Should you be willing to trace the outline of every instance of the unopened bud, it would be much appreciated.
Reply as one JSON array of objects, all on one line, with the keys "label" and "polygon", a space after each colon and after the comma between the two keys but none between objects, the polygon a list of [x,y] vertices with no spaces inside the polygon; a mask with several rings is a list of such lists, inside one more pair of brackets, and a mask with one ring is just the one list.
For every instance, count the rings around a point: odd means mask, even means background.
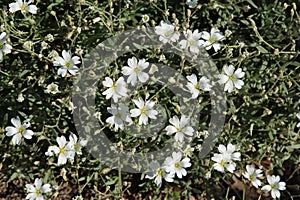
[{"label": "unopened bud", "polygon": [[293,1],[292,6],[295,11],[297,10],[297,7],[295,3]]}]

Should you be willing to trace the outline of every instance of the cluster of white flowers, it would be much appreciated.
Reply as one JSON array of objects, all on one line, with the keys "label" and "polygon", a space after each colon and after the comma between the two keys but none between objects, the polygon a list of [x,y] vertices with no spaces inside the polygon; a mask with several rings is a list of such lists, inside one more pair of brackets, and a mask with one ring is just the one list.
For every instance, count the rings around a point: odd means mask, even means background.
[{"label": "cluster of white flowers", "polygon": [[155,184],[159,187],[161,187],[162,181],[163,179],[168,182],[173,182],[174,180],[175,175],[179,178],[181,179],[182,177],[187,175],[187,172],[185,168],[187,168],[191,166],[190,160],[187,156],[183,157],[183,154],[180,152],[173,152],[171,157],[167,157],[162,165],[163,166],[158,165],[157,163],[153,162],[150,163],[150,170],[145,177],[146,178],[150,179],[154,179]]},{"label": "cluster of white flowers", "polygon": [[82,152],[81,148],[87,145],[87,140],[83,139],[80,139],[78,142],[78,138],[75,134],[71,134],[69,137],[69,143],[64,136],[59,137],[58,136],[56,140],[58,144],[58,147],[57,145],[51,146],[49,146],[47,152],[44,154],[48,156],[52,156],[54,155],[58,156],[58,163],[59,165],[66,164],[68,159],[72,162],[74,160],[75,154],[81,155],[83,153]]},{"label": "cluster of white flowers", "polygon": [[[210,32],[204,31],[201,32],[197,29],[193,31],[188,29],[183,32],[185,38],[179,41],[180,35],[176,29],[175,25],[167,23],[162,21],[160,25],[155,27],[155,32],[159,37],[159,41],[166,43],[178,42],[182,50],[189,50],[193,54],[198,54],[202,48],[203,49],[210,50],[212,47],[216,53],[221,49],[220,41],[224,40],[225,38],[221,32],[216,28],[212,28]],[[235,69],[233,65],[229,64],[229,66],[225,65],[223,67],[224,73],[217,76],[219,84],[224,85],[224,91],[233,92],[235,88],[240,90],[245,83],[240,79],[244,77],[245,73],[243,72],[241,68]],[[213,83],[205,76],[201,77],[198,83],[197,76],[193,74],[187,77],[189,82],[187,86],[189,90],[192,94],[192,98],[197,98],[200,92],[200,89],[204,91],[210,91],[212,87]],[[190,0],[186,4],[192,5]]]},{"label": "cluster of white flowers", "polygon": [[[236,168],[236,163],[233,161],[239,161],[241,156],[240,152],[236,152],[236,146],[229,143],[226,148],[223,144],[219,145],[218,150],[221,154],[214,154],[214,155],[211,159],[215,162],[213,165],[214,169],[220,172],[225,172],[225,169],[231,173],[235,173],[234,172]],[[285,187],[286,183],[284,182],[280,182],[280,178],[281,177],[272,175],[273,176],[267,175],[267,178],[268,184],[262,187],[261,190],[264,192],[270,192],[271,190],[271,194],[272,198],[280,198],[280,191],[278,190],[283,190],[287,189]],[[254,165],[246,165],[246,170],[241,174],[248,180],[249,180],[254,187],[259,188],[262,184],[263,174],[261,169],[256,169]]]},{"label": "cluster of white flowers", "polygon": [[45,194],[51,192],[51,185],[49,184],[44,184],[43,186],[43,179],[41,178],[36,178],[34,182],[34,185],[30,184],[26,184],[25,186],[28,193],[28,196],[27,194],[26,199],[33,200],[44,200],[44,198],[43,194]]},{"label": "cluster of white flowers", "polygon": [[[278,176],[272,175],[267,175],[267,180],[268,184],[264,185],[261,189],[262,191],[266,193],[271,191],[271,194],[272,198],[277,199],[275,198],[280,198],[280,190],[282,191],[286,189],[286,183],[280,181],[280,177]],[[244,177],[250,181],[254,187],[259,188],[262,184],[261,180],[259,179],[263,179],[263,175],[262,172],[264,172],[260,169],[256,169],[254,165],[248,165],[246,166],[246,170],[243,174]]]},{"label": "cluster of white flowers", "polygon": [[213,166],[215,170],[222,172],[225,172],[225,169],[230,172],[233,173],[236,167],[236,163],[233,161],[239,161],[241,156],[241,153],[239,152],[235,152],[236,150],[236,146],[229,143],[226,148],[223,144],[219,145],[218,150],[221,153],[217,154],[214,154],[214,156],[212,158],[213,161],[216,162]]},{"label": "cluster of white flowers", "polygon": [[[220,50],[221,49],[221,45],[219,42],[225,39],[225,38],[221,32],[216,28],[212,28],[210,32],[210,33],[206,31],[199,32],[199,30],[197,29],[193,31],[189,29],[183,32],[185,38],[178,42],[182,49],[189,49],[191,53],[196,54],[200,51],[201,48],[206,48],[204,49],[209,50],[213,47],[214,51],[216,52]],[[179,40],[180,36],[179,32],[176,29],[175,25],[167,23],[162,21],[160,25],[155,27],[155,33],[160,36],[159,37],[159,41],[164,42],[162,43],[176,42]]]}]

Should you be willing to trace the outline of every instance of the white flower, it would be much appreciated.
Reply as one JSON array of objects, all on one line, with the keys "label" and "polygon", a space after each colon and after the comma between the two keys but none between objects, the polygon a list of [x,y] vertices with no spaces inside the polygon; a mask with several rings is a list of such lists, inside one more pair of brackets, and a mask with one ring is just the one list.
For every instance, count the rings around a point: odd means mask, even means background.
[{"label": "white flower", "polygon": [[188,29],[189,30],[184,31],[184,36],[185,34],[186,39],[180,41],[179,43],[182,49],[186,49],[189,48],[190,52],[193,53],[198,53],[201,46],[203,46],[204,42],[203,40],[200,40],[201,36],[201,32],[200,34],[197,28],[193,33],[192,31]]},{"label": "white flower", "polygon": [[221,44],[217,42],[220,41],[224,39],[224,37],[220,31],[216,28],[212,28],[210,33],[209,33],[206,31],[201,32],[202,36],[203,39],[206,40],[204,44],[204,45],[206,48],[206,50],[210,50],[212,46],[216,52],[221,49]]},{"label": "white flower", "polygon": [[240,159],[241,153],[239,152],[235,152],[236,150],[236,146],[229,143],[227,146],[227,149],[223,144],[219,145],[218,149],[221,154],[225,157],[227,157],[228,160],[234,160],[239,161]]},{"label": "white flower", "polygon": [[143,23],[147,23],[150,19],[150,17],[146,14],[144,15],[142,15],[142,19]]},{"label": "white flower", "polygon": [[124,122],[128,122],[128,123],[132,122],[131,118],[130,117],[129,111],[127,106],[123,104],[121,104],[117,106],[116,105],[112,105],[112,106],[107,108],[108,112],[114,116],[112,116],[106,119],[106,122],[110,124],[110,125],[114,125],[116,130],[117,130],[120,128],[122,131],[124,128]]},{"label": "white flower", "polygon": [[215,170],[219,171],[220,172],[225,172],[225,167],[227,170],[228,171],[232,173],[234,172],[236,164],[232,162],[232,161],[227,158],[229,157],[222,155],[224,154],[214,154],[214,156],[212,158],[213,161],[216,162],[213,166]]},{"label": "white flower", "polygon": [[183,153],[184,157],[192,157],[192,153],[194,150],[194,148],[189,145],[187,145],[185,149],[184,148]]},{"label": "white flower", "polygon": [[122,68],[122,74],[126,76],[130,76],[127,79],[127,83],[131,83],[131,85],[135,85],[137,81],[137,78],[140,82],[144,83],[149,79],[149,75],[145,72],[142,71],[147,68],[148,68],[149,64],[149,62],[145,62],[145,59],[142,59],[138,61],[135,57],[133,57],[127,61],[128,64],[129,65]]},{"label": "white flower", "polygon": [[191,159],[187,158],[182,159],[182,153],[180,152],[173,152],[172,155],[172,157],[167,157],[164,163],[164,164],[166,167],[166,171],[172,174],[176,174],[178,178],[182,178],[182,176],[186,176],[187,173],[185,169],[186,168],[191,166],[190,160]]},{"label": "white flower", "polygon": [[21,124],[21,121],[19,117],[17,116],[16,118],[13,118],[12,117],[11,122],[14,126],[15,127],[9,126],[5,128],[6,133],[7,131],[6,136],[13,136],[12,141],[13,144],[15,145],[15,144],[19,145],[21,142],[22,136],[27,139],[31,139],[34,134],[32,130],[26,129],[30,127],[30,122],[25,123]]},{"label": "white flower", "polygon": [[223,144],[219,145],[218,149],[221,154],[214,154],[214,157],[213,155],[212,160],[216,162],[213,166],[217,171],[224,172],[226,167],[227,171],[228,171],[232,173],[235,169],[236,164],[232,161],[236,161],[240,160],[240,156],[241,156],[240,152],[235,152],[236,150],[236,146],[228,143],[227,148],[223,145],[221,145]]},{"label": "white flower", "polygon": [[198,0],[187,0],[186,3],[187,6],[188,4],[189,8],[193,8],[197,6],[198,2]]},{"label": "white flower", "polygon": [[61,77],[65,77],[67,73],[68,72],[73,75],[75,75],[78,70],[78,66],[77,68],[76,64],[81,64],[80,59],[78,56],[74,56],[72,57],[71,51],[62,50],[62,57],[58,56],[54,57],[55,61],[53,62],[54,66],[60,66],[60,67],[57,72],[57,74],[63,76]]},{"label": "white flower", "polygon": [[164,43],[166,43],[170,41],[174,42],[178,40],[179,39],[179,35],[175,30],[175,26],[171,24],[166,23],[162,21],[160,26],[156,26],[155,29],[155,33],[160,36],[159,39],[161,41]]},{"label": "white flower", "polygon": [[263,176],[262,171],[263,170],[258,169],[254,169],[256,168],[252,165],[246,165],[246,172],[243,173],[243,176],[246,178],[250,181],[251,181],[252,185],[257,188],[260,186],[261,186],[261,181],[257,178],[261,178]]},{"label": "white flower", "polygon": [[194,74],[193,74],[190,76],[185,77],[190,81],[187,84],[187,88],[189,89],[192,94],[192,98],[194,99],[197,98],[200,92],[200,88],[201,89],[205,91],[210,91],[212,86],[210,84],[210,80],[205,76],[201,77],[198,83],[197,76]]},{"label": "white flower", "polygon": [[161,187],[162,181],[162,179],[164,179],[168,182],[173,182],[174,174],[167,173],[166,170],[165,166],[160,167],[158,164],[152,161],[150,164],[151,171],[147,173],[148,174],[144,177],[150,179],[154,179],[155,184],[159,187]]},{"label": "white flower", "polygon": [[42,185],[43,183],[43,179],[41,178],[36,178],[34,184],[35,185],[30,184],[26,184],[25,186],[28,193],[29,193],[26,197],[26,199],[33,200],[44,200],[44,198],[43,194],[51,192],[51,186],[50,184],[46,184]]},{"label": "white flower", "polygon": [[114,102],[117,102],[119,98],[128,96],[127,95],[127,93],[126,82],[125,82],[123,77],[121,77],[114,83],[112,79],[109,77],[105,77],[105,80],[101,83],[106,87],[108,87],[109,88],[102,93],[104,95],[106,95],[106,99],[108,99],[113,98]]},{"label": "white flower", "polygon": [[33,1],[29,0],[27,1],[25,0],[17,0],[16,2],[12,3],[9,4],[9,10],[12,14],[13,13],[20,10],[23,14],[26,12],[31,12],[29,13],[36,14],[37,12],[37,7],[34,5],[29,5]]},{"label": "white flower", "polygon": [[74,197],[73,196],[72,200],[84,200],[82,196],[78,195]]},{"label": "white flower", "polygon": [[183,142],[185,135],[189,136],[193,136],[194,129],[190,126],[189,125],[189,118],[184,115],[182,115],[180,119],[176,116],[174,116],[170,119],[169,120],[170,124],[172,124],[173,125],[169,125],[164,129],[168,132],[165,134],[170,135],[176,133],[175,136],[175,140],[179,142]]},{"label": "white flower", "polygon": [[52,84],[49,84],[46,88],[45,92],[48,93],[55,94],[59,92],[58,85],[54,83],[50,83]]},{"label": "white flower", "polygon": [[12,46],[6,43],[6,40],[7,36],[6,32],[2,32],[0,35],[0,61],[4,60],[3,59],[3,55],[10,53],[11,53]]},{"label": "white flower", "polygon": [[74,160],[74,156],[73,147],[72,149],[73,144],[69,142],[70,143],[67,143],[66,138],[63,136],[59,137],[58,136],[56,140],[59,146],[50,146],[45,154],[45,155],[49,156],[53,156],[53,153],[58,156],[58,163],[59,165],[68,163],[67,162],[67,159]]},{"label": "white flower", "polygon": [[148,123],[148,118],[155,119],[156,119],[156,115],[159,113],[154,109],[152,108],[155,106],[155,102],[148,101],[144,102],[144,100],[140,98],[137,100],[133,100],[133,101],[138,108],[132,109],[130,110],[131,116],[132,117],[138,117],[139,115],[139,125],[143,125],[141,124],[147,125]]},{"label": "white flower", "polygon": [[[299,121],[300,119],[300,113],[297,113],[296,116],[298,119]],[[298,128],[300,127],[300,121],[297,125],[297,129]]]},{"label": "white flower", "polygon": [[267,192],[271,191],[271,194],[272,198],[277,199],[275,198],[280,198],[280,191],[278,190],[285,190],[286,188],[286,183],[284,182],[280,182],[280,178],[279,176],[271,175],[273,176],[267,175],[267,180],[269,184],[270,185],[266,185],[261,188],[262,191]]},{"label": "white flower", "polygon": [[[78,137],[74,134],[70,134],[69,139],[69,141],[70,139],[69,144],[71,148],[74,152],[75,153],[79,155],[82,155],[82,147],[86,146],[87,142],[87,140],[81,138],[78,142]],[[75,157],[73,156],[71,155],[71,157]]]},{"label": "white flower", "polygon": [[224,65],[223,69],[225,73],[226,74],[222,74],[218,75],[219,81],[218,79],[219,84],[225,84],[224,91],[232,92],[235,89],[233,88],[241,89],[244,84],[245,83],[241,80],[240,79],[245,76],[245,72],[243,72],[241,68],[238,68],[235,72],[235,69],[233,65],[228,65],[230,66]]}]

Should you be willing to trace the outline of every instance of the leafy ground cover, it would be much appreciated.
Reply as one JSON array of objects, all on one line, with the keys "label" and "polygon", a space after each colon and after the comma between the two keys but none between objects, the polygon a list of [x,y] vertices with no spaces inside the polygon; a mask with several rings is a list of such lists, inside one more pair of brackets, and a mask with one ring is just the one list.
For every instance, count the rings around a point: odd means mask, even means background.
[{"label": "leafy ground cover", "polygon": [[[19,1],[3,0],[0,4],[0,142],[0,199],[300,199],[300,76],[299,63],[300,29],[299,2],[290,0],[276,0],[272,2],[265,0],[184,0],[180,1],[164,0],[109,0],[105,1],[79,0]],[[93,53],[96,47],[100,51],[99,55]],[[121,36],[118,41],[114,41],[115,36]]]}]

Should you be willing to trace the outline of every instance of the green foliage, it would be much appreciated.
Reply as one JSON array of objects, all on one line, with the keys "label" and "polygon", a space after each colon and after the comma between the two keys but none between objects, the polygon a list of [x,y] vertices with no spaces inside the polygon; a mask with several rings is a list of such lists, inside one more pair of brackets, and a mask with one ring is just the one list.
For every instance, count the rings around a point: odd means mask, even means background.
[{"label": "green foliage", "polygon": [[[216,53],[210,50],[210,54],[220,71],[225,64],[232,64],[236,67],[241,67],[246,74],[243,80],[245,84],[242,89],[227,94],[227,107],[226,119],[221,136],[216,144],[236,144],[242,154],[242,161],[237,165],[238,172],[242,172],[247,164],[255,164],[270,174],[279,174],[288,185],[287,191],[282,193],[284,199],[300,197],[299,183],[300,137],[296,113],[300,112],[300,64],[299,60],[300,30],[299,2],[294,2],[298,10],[293,9],[292,1],[273,0],[274,2],[253,0],[221,0],[199,1],[197,8],[188,8],[184,1],[160,0],[145,1],[133,0],[109,0],[105,1],[79,0],[52,0],[46,1],[38,0],[33,3],[39,8],[37,14],[8,13],[8,5],[12,1],[5,0],[0,2],[0,32],[6,32],[12,47],[12,53],[5,55],[0,65],[0,156],[0,184],[4,183],[8,191],[0,189],[0,197],[9,198],[11,193],[19,193],[18,198],[25,197],[25,183],[32,183],[36,177],[43,177],[45,182],[50,183],[54,189],[50,196],[51,199],[69,199],[79,193],[87,199],[117,199],[122,197],[130,199],[150,199],[174,199],[194,197],[208,199],[213,196],[217,199],[234,196],[241,200],[244,192],[237,189],[226,190],[235,182],[231,176],[222,174],[212,169],[211,153],[204,159],[199,159],[197,149],[191,160],[193,166],[188,169],[188,176],[170,183],[163,182],[162,188],[157,188],[153,181],[144,178],[145,174],[137,174],[121,173],[120,170],[108,168],[86,151],[72,163],[61,166],[56,164],[56,157],[45,157],[48,146],[56,144],[56,137],[63,135],[67,137],[76,131],[72,115],[71,94],[76,76],[61,77],[57,75],[58,67],[53,66],[54,57],[69,49],[82,59],[100,42],[123,31],[135,28],[152,27],[159,25],[161,20],[177,23],[180,30],[195,29],[210,31],[211,27],[218,27],[227,37],[222,43],[222,49]],[[123,133],[115,135],[106,127],[110,139],[128,149],[147,152],[161,147],[170,137],[165,135],[160,135],[153,139],[138,139]],[[143,57],[155,64],[163,55],[167,58],[161,62],[172,67],[186,76],[192,73],[193,69],[178,56],[152,49],[133,53],[137,57]],[[23,140],[21,145],[12,146],[11,137],[5,136],[5,127],[11,126],[10,119],[17,116],[31,123],[30,129],[36,133],[31,140]],[[171,116],[179,112],[176,98],[166,89],[159,91],[161,86],[153,85],[146,89],[167,106],[167,116]],[[209,124],[210,104],[208,93],[201,96],[204,116],[200,124],[201,131],[206,130]],[[102,94],[103,88],[96,92],[97,109],[102,113],[101,118],[104,122],[109,115],[106,108],[108,102]],[[107,71],[107,76],[118,74],[132,53],[118,59]],[[59,85],[60,94],[45,94],[46,86],[53,82]],[[150,19],[147,23],[142,21],[142,15],[148,15]],[[192,146],[201,145],[202,139],[196,139]],[[47,46],[43,47],[41,42],[46,42]]]}]

